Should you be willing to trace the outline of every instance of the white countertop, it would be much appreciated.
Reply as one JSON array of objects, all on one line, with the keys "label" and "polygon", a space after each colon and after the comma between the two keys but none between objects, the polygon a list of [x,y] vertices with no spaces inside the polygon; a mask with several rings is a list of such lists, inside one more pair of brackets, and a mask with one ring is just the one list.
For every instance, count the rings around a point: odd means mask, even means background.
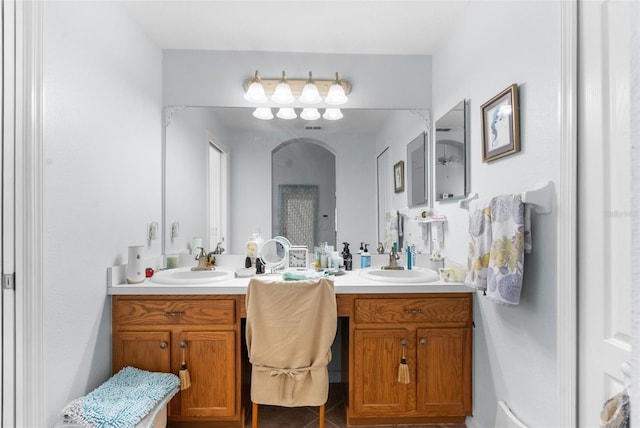
[{"label": "white countertop", "polygon": [[[336,294],[375,294],[418,293],[473,293],[474,289],[461,283],[437,281],[428,283],[398,283],[377,281],[364,278],[360,275],[360,268],[333,277]],[[108,295],[205,295],[209,294],[222,295],[236,295],[245,294],[250,278],[235,278],[219,282],[193,285],[164,285],[151,282],[147,279],[144,283],[136,284],[114,284],[108,285]],[[262,278],[276,280],[280,280],[282,276],[278,273],[258,275]]]}]

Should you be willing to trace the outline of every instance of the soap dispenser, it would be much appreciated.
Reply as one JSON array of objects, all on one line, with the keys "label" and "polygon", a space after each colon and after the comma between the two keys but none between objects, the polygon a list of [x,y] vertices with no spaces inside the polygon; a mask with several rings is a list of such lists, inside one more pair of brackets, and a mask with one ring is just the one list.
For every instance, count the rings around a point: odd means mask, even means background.
[{"label": "soap dispenser", "polygon": [[368,251],[368,245],[370,244],[364,244],[364,248],[360,258],[361,262],[361,268],[367,268],[371,266],[371,256]]},{"label": "soap dispenser", "polygon": [[352,255],[350,252],[349,247],[349,243],[347,242],[343,242],[344,246],[344,248],[342,252],[342,256],[344,261],[345,270],[347,271],[351,271],[352,269]]}]

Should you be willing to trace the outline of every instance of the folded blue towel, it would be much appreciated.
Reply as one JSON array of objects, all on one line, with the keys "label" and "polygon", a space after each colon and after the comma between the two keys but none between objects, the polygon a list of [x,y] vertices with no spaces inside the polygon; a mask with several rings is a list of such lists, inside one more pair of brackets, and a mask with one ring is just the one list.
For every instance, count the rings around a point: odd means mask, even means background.
[{"label": "folded blue towel", "polygon": [[68,420],[86,427],[107,428],[133,428],[162,400],[175,394],[179,389],[180,381],[178,376],[170,373],[164,373],[150,372],[132,367],[125,367],[92,392],[69,403],[61,412]]},{"label": "folded blue towel", "polygon": [[305,270],[287,269],[282,273],[282,279],[286,281],[299,280],[319,279],[330,275],[327,271],[321,271],[317,272]]}]

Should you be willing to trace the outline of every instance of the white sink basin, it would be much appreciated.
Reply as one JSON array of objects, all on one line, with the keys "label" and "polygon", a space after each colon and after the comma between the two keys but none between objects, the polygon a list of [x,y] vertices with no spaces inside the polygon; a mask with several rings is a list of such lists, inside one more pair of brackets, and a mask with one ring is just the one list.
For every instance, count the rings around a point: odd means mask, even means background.
[{"label": "white sink basin", "polygon": [[383,282],[394,283],[429,283],[439,280],[439,274],[434,270],[426,268],[417,268],[410,270],[384,270],[380,268],[373,268],[369,269],[364,269],[360,271],[360,276],[366,279]]},{"label": "white sink basin", "polygon": [[181,285],[204,284],[213,283],[231,279],[235,276],[233,271],[223,268],[216,267],[215,270],[196,271],[192,271],[190,267],[182,268],[171,269],[157,272],[148,280],[152,283],[170,285]]}]

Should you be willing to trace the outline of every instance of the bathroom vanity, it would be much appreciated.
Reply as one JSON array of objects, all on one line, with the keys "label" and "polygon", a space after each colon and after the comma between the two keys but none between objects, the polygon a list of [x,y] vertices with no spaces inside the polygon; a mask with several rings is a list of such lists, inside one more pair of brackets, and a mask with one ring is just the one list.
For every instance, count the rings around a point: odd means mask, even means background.
[{"label": "bathroom vanity", "polygon": [[[402,284],[369,280],[353,270],[335,278],[338,315],[343,323],[342,382],[348,390],[347,420],[350,425],[359,425],[463,422],[472,410],[472,290],[460,284],[438,282]],[[179,393],[169,404],[170,427],[198,423],[208,426],[244,426],[245,410],[249,402],[248,389],[249,382],[242,323],[245,312],[245,293],[249,278],[234,278],[212,284],[182,285],[177,286],[152,284],[116,285],[107,288],[112,300],[113,372],[130,365],[149,370],[178,373],[182,362],[186,362],[191,378],[191,387]],[[409,383],[398,383],[398,370],[404,350],[409,370]]]}]

